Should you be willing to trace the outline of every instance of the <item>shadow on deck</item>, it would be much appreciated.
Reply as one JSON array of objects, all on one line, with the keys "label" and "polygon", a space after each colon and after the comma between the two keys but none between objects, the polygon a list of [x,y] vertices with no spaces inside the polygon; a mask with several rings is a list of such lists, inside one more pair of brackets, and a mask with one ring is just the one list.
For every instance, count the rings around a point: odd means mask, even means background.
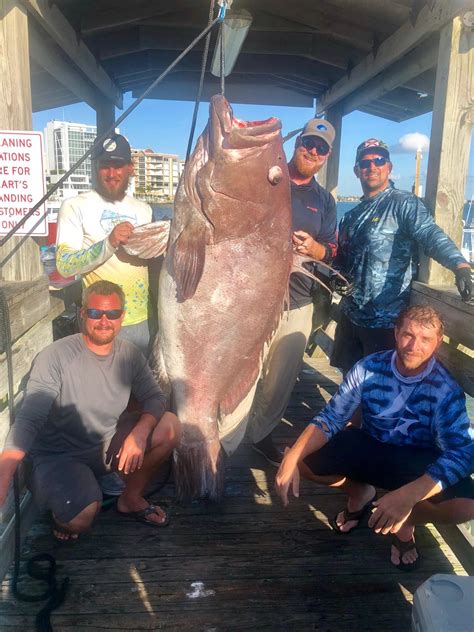
[{"label": "shadow on deck", "polygon": [[[389,539],[374,534],[366,527],[346,536],[337,535],[330,530],[328,521],[343,505],[344,499],[339,492],[303,482],[300,499],[292,499],[289,511],[283,508],[273,493],[274,469],[244,443],[229,461],[226,474],[226,498],[220,506],[198,502],[185,506],[171,505],[171,524],[167,529],[157,530],[118,516],[113,509],[102,513],[92,531],[73,545],[54,545],[46,520],[39,519],[30,533],[23,551],[25,556],[44,551],[52,552],[57,557],[59,577],[69,576],[71,581],[66,602],[52,616],[53,630],[238,630],[359,631],[409,631],[412,596],[417,587],[434,572],[466,574],[452,553],[434,529],[422,528],[416,532],[424,560],[418,570],[408,574],[396,570],[388,561]],[[307,358],[286,416],[275,435],[280,446],[291,444],[315,410],[320,408],[337,387],[338,375],[325,361]],[[41,606],[17,601],[12,597],[8,577],[3,586],[0,620],[1,630],[29,630],[34,628],[34,615]],[[172,487],[168,486],[161,495],[172,499]]]}]

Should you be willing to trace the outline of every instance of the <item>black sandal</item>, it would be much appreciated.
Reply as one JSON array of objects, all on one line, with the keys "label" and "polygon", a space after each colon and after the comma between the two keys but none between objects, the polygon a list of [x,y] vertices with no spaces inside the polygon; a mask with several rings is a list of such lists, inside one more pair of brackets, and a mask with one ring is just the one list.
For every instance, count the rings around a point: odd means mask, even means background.
[{"label": "black sandal", "polygon": [[329,520],[329,523],[333,530],[337,533],[345,535],[348,534],[354,530],[359,527],[361,521],[364,517],[370,510],[374,501],[376,500],[376,493],[369,502],[368,502],[359,510],[350,512],[346,507],[343,511],[344,524],[349,521],[359,521],[356,525],[347,531],[342,531],[340,527],[344,525],[337,525],[337,518],[340,512],[335,515],[333,519]]},{"label": "black sandal", "polygon": [[[414,538],[409,541],[404,541],[400,540],[396,534],[392,534],[391,539],[391,543],[397,550],[399,552],[400,560],[399,564],[396,564],[391,561],[391,564],[396,568],[403,571],[407,572],[411,571],[419,565],[420,559],[420,553],[416,545]],[[403,555],[411,550],[415,550],[418,556],[414,562],[410,563],[406,563],[402,561]]]}]

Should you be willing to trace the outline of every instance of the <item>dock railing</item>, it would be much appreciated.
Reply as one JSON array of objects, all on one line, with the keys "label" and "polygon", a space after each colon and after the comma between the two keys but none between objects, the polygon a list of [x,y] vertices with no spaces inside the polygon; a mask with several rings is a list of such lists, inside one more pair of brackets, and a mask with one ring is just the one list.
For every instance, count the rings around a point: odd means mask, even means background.
[{"label": "dock railing", "polygon": [[[474,302],[465,303],[459,297],[455,289],[433,286],[415,281],[412,285],[410,304],[430,304],[442,315],[445,325],[445,334],[443,343],[438,353],[438,357],[463,388],[468,398],[474,398]],[[474,519],[462,525],[435,525],[441,535],[454,552],[469,574],[474,574]],[[324,306],[316,324],[317,328],[312,337],[306,353],[312,356],[325,355],[330,356],[334,340],[334,335],[340,309],[337,298],[331,305]]]}]

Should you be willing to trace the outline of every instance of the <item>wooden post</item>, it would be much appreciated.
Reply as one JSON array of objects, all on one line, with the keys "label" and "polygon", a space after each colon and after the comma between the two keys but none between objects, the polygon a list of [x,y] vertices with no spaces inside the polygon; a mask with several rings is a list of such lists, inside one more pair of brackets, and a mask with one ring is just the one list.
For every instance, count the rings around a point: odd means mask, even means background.
[{"label": "wooden post", "polygon": [[114,103],[105,99],[100,98],[97,102],[95,107],[96,113],[97,135],[99,136],[103,134],[114,124],[115,120],[115,107]]},{"label": "wooden post", "polygon": [[333,145],[332,152],[328,160],[318,175],[318,182],[337,199],[337,190],[339,166],[340,151],[343,111],[343,104],[339,104],[329,109],[326,114],[327,120],[335,127],[336,135]]},{"label": "wooden post", "polygon": [[[19,2],[15,0],[0,0],[0,49],[2,53],[0,60],[0,92],[2,96],[0,100],[0,130],[32,130],[32,111],[28,41],[28,21],[26,12]],[[30,238],[26,239],[20,247],[21,237],[14,237],[1,248],[0,259],[0,280],[9,281],[21,281],[32,280],[42,275],[43,271],[39,255],[39,246]]]},{"label": "wooden post", "polygon": [[[431,136],[426,187],[426,200],[428,205],[434,212],[435,221],[459,246],[461,242],[465,187],[470,149],[474,110],[474,31],[463,26],[461,17],[456,17],[441,30]],[[430,259],[423,258],[421,265],[419,279],[431,285],[453,285],[453,274]]]}]

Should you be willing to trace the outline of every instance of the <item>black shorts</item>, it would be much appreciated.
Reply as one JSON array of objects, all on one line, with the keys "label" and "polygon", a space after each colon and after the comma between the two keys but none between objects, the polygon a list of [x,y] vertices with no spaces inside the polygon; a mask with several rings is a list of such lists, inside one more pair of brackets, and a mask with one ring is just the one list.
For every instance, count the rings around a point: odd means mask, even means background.
[{"label": "black shorts", "polygon": [[334,344],[330,360],[331,365],[339,368],[344,374],[348,372],[356,362],[370,354],[395,348],[394,328],[373,328],[361,327],[354,324],[341,312],[339,321],[336,328]]},{"label": "black shorts", "polygon": [[[305,463],[315,475],[339,475],[352,480],[369,484],[388,490],[394,490],[417,479],[425,473],[428,466],[440,456],[440,451],[436,449],[427,449],[411,446],[398,446],[378,441],[359,428],[350,427],[337,434],[324,446],[304,459]],[[474,499],[474,481],[469,476],[428,499],[435,503],[454,498],[467,498]]]}]

